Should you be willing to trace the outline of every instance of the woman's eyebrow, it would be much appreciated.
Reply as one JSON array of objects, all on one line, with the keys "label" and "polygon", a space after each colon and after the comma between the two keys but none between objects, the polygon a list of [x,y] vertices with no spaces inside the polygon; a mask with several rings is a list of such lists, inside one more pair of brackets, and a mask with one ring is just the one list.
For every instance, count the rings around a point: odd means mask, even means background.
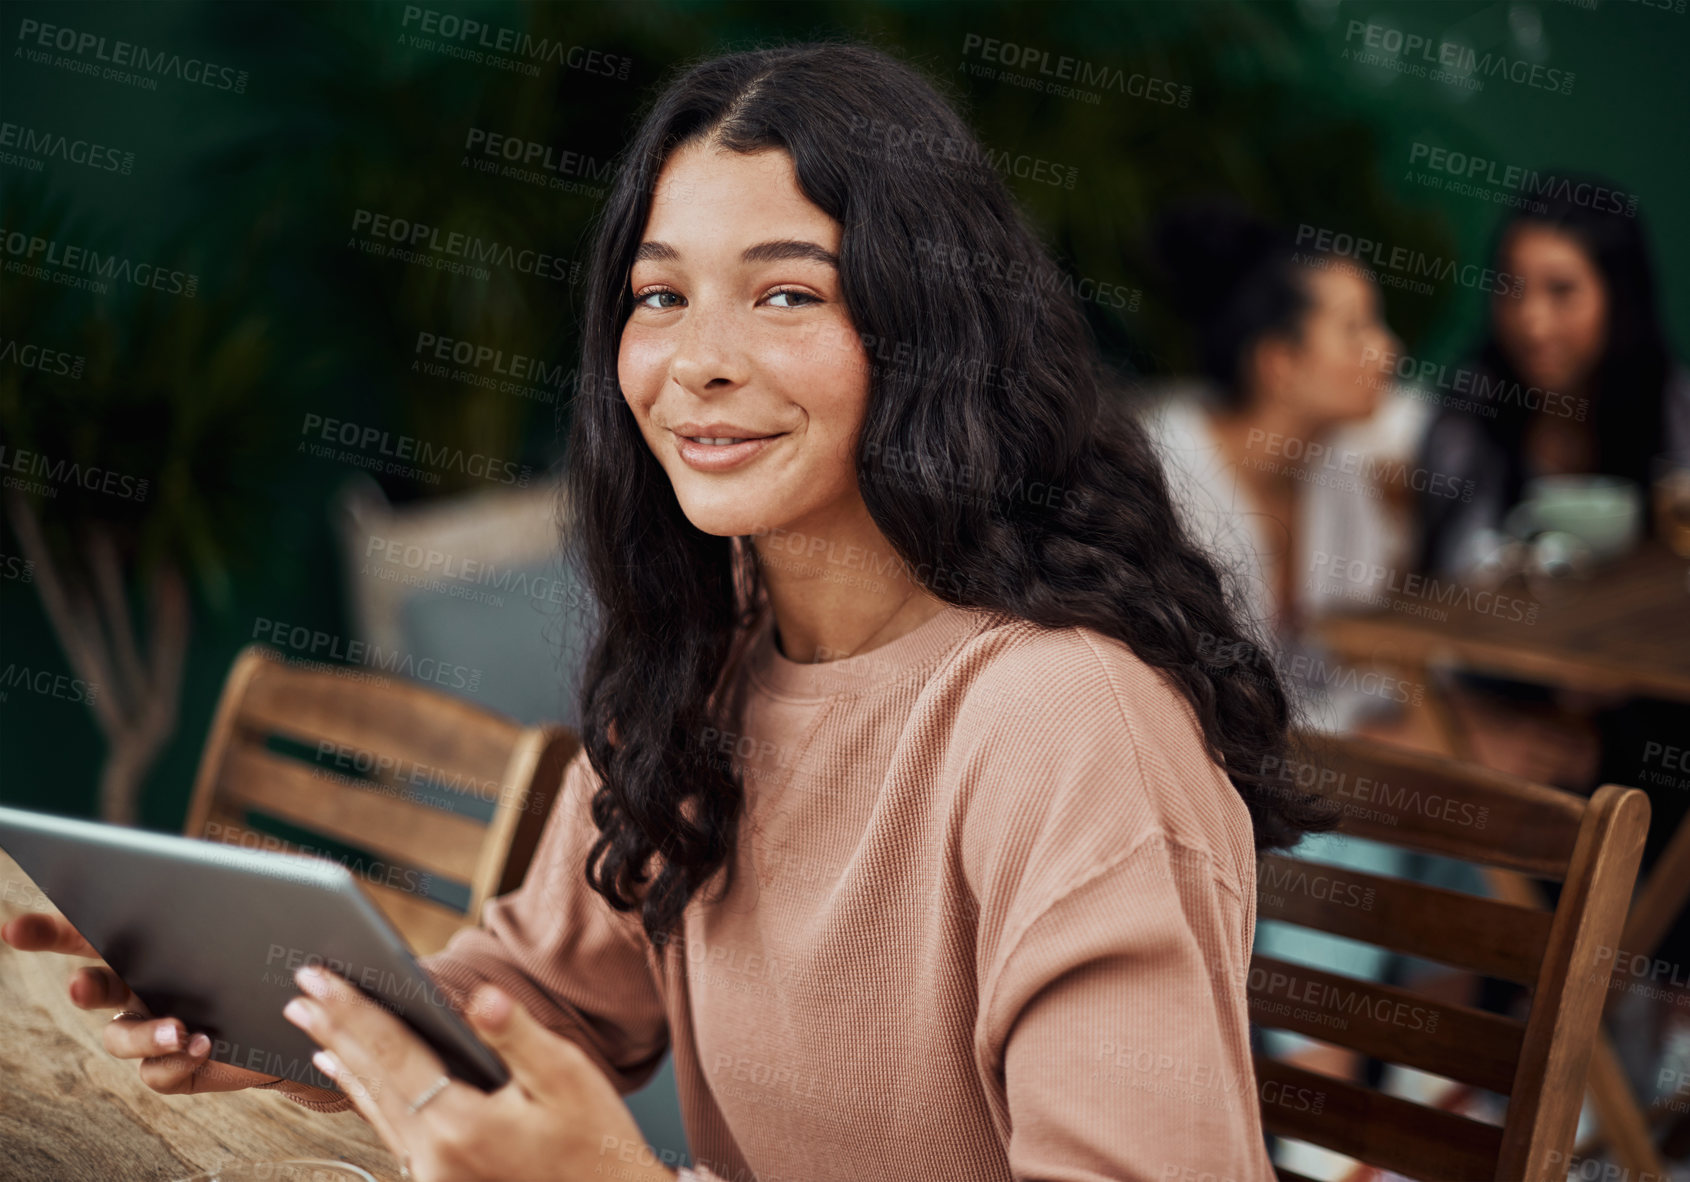
[{"label": "woman's eyebrow", "polygon": [[[753,263],[808,259],[819,262],[837,269],[838,256],[815,243],[799,240],[772,240],[746,248],[742,253],[742,261]],[[660,241],[646,241],[639,244],[633,261],[679,262],[681,253],[670,245]]]},{"label": "woman's eyebrow", "polygon": [[761,243],[748,248],[742,252],[742,259],[747,262],[766,262],[809,259],[838,269],[838,259],[836,255],[815,243],[799,240],[779,240]]}]

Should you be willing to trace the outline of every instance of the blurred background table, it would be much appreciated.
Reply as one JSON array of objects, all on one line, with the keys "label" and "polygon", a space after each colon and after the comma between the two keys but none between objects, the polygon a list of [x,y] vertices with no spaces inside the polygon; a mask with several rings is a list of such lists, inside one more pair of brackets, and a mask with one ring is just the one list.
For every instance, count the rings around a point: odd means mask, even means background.
[{"label": "blurred background table", "polygon": [[[7,1182],[113,1182],[168,1182],[232,1162],[304,1158],[343,1159],[387,1182],[398,1179],[398,1165],[373,1131],[356,1113],[317,1115],[277,1095],[259,1092],[196,1096],[160,1096],[141,1083],[134,1065],[111,1058],[101,1046],[101,1028],[110,1013],[80,1011],[69,999],[65,983],[82,959],[54,954],[21,953],[0,942],[0,1155],[0,1180]],[[22,912],[55,910],[11,859],[0,850],[0,923]]]},{"label": "blurred background table", "polygon": [[1448,580],[1427,585],[1419,594],[1394,596],[1381,610],[1331,616],[1317,624],[1321,637],[1340,656],[1354,662],[1378,661],[1423,669],[1436,663],[1573,690],[1608,691],[1690,702],[1690,563],[1657,543],[1647,543],[1611,564],[1597,569],[1589,581],[1563,584],[1539,601],[1514,582],[1497,594],[1521,601],[1521,611],[1494,609],[1495,597],[1481,598],[1480,588]]},{"label": "blurred background table", "polygon": [[[1573,691],[1690,703],[1690,562],[1653,540],[1594,572],[1591,578],[1545,588],[1541,599],[1521,587],[1517,579],[1495,593],[1517,602],[1480,598],[1480,588],[1451,581],[1432,583],[1389,598],[1373,612],[1333,615],[1316,624],[1319,636],[1338,658],[1350,664],[1395,666],[1409,683],[1424,687],[1423,718],[1411,729],[1447,755],[1470,763],[1475,758],[1467,729],[1438,672],[1469,671]],[[1627,1085],[1610,1039],[1603,1037],[1592,1060],[1590,1084],[1601,1127],[1599,1140],[1580,1143],[1581,1157],[1608,1141],[1634,1177],[1666,1176],[1650,1128],[1669,1113],[1660,1110],[1645,1114]],[[1652,956],[1690,899],[1690,818],[1689,814],[1672,831],[1634,896],[1619,947],[1629,953]],[[1542,906],[1536,887],[1519,877],[1492,870],[1486,875],[1494,895],[1525,906]],[[1653,826],[1668,820],[1657,814]]]}]

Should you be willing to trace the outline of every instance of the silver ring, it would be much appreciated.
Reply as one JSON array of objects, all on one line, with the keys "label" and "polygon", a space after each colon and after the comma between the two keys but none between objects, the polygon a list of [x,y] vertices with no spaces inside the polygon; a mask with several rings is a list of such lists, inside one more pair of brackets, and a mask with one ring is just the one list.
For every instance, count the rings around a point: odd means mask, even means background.
[{"label": "silver ring", "polygon": [[409,1105],[409,1110],[413,1115],[420,1110],[439,1095],[450,1083],[449,1076],[442,1074],[426,1091]]}]

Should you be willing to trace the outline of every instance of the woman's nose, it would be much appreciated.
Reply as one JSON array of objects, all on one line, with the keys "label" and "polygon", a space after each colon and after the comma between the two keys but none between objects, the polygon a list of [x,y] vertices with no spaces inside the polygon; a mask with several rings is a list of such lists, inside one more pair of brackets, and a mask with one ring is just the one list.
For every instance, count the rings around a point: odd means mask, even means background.
[{"label": "woman's nose", "polygon": [[694,303],[687,308],[677,329],[678,337],[670,365],[671,378],[685,388],[696,393],[742,384],[747,377],[745,355],[740,343],[744,334],[735,331],[731,316],[704,303]]}]

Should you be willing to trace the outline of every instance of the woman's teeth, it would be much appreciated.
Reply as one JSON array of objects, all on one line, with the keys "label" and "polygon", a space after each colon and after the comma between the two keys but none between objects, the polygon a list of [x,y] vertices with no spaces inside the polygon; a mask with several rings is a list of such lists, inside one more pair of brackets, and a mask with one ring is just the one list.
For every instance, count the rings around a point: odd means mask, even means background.
[{"label": "woman's teeth", "polygon": [[714,446],[725,446],[745,441],[744,439],[721,437],[717,438],[701,437],[688,437],[691,442]]}]

